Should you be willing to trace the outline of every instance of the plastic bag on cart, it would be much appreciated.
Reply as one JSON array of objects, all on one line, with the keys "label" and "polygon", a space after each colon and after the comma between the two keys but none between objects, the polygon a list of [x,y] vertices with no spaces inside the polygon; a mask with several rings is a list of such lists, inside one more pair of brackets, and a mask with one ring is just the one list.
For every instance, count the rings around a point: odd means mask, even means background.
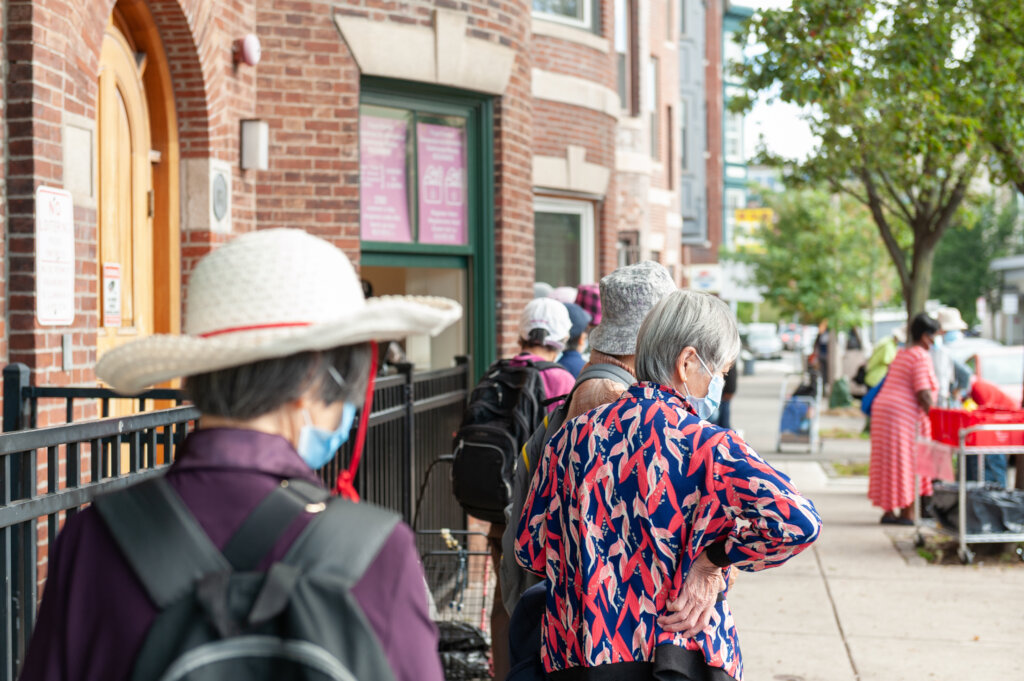
[{"label": "plastic bag on cart", "polygon": [[490,642],[480,629],[468,623],[457,621],[436,621],[440,634],[438,649],[441,657],[446,681],[467,681],[490,678],[490,665],[488,657]]},{"label": "plastic bag on cart", "polygon": [[810,431],[810,420],[813,415],[810,402],[805,398],[795,395],[787,400],[782,415],[780,425],[780,431],[784,433],[793,433],[807,435]]},{"label": "plastic bag on cart", "polygon": [[[966,504],[966,534],[1024,533],[1024,490],[1006,490],[990,483],[967,483]],[[931,504],[933,513],[943,527],[960,532],[958,525],[958,483],[935,483]]]}]

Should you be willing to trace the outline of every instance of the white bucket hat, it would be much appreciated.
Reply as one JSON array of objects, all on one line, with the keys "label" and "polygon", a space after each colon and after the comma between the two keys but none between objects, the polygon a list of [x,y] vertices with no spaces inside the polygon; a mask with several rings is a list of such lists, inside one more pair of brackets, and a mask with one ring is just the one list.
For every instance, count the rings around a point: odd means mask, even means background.
[{"label": "white bucket hat", "polygon": [[453,300],[435,297],[385,296],[365,300],[359,279],[347,257],[336,246],[298,229],[274,229],[252,232],[236,238],[203,258],[189,277],[183,335],[157,335],[145,337],[107,352],[96,365],[96,375],[117,391],[132,395],[154,384],[178,377],[194,375],[308,351],[317,351],[375,340],[391,340],[413,334],[436,334],[461,317],[462,307]]},{"label": "white bucket hat", "polygon": [[937,313],[937,320],[943,332],[968,329],[968,325],[964,321],[959,310],[953,307],[941,307]]}]

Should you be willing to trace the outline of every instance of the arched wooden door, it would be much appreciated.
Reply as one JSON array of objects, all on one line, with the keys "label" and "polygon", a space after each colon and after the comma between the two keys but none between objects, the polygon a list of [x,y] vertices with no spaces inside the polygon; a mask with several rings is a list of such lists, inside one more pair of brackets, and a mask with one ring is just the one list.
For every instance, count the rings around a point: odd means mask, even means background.
[{"label": "arched wooden door", "polygon": [[153,214],[153,173],[151,163],[152,144],[149,115],[143,77],[147,56],[133,49],[133,43],[113,18],[105,33],[101,54],[98,108],[98,165],[99,279],[101,287],[97,349],[99,355],[130,340],[153,333],[155,328]]}]

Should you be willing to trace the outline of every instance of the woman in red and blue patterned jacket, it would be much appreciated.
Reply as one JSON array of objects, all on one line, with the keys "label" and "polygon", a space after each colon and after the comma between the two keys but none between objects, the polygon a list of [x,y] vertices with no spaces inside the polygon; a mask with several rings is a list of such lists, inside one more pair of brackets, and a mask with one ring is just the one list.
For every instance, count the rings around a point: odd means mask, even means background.
[{"label": "woman in red and blue patterned jacket", "polygon": [[662,300],[645,319],[638,338],[636,368],[638,381],[616,402],[596,408],[568,422],[548,443],[532,483],[519,525],[516,558],[523,567],[549,579],[543,630],[543,662],[553,681],[633,679],[730,681],[743,678],[743,669],[734,622],[724,594],[731,568],[752,571],[778,566],[810,545],[818,537],[821,521],[811,501],[800,495],[785,475],[773,469],[733,433],[706,422],[720,399],[724,371],[735,361],[740,346],[735,320],[725,303],[707,294],[679,289]]}]

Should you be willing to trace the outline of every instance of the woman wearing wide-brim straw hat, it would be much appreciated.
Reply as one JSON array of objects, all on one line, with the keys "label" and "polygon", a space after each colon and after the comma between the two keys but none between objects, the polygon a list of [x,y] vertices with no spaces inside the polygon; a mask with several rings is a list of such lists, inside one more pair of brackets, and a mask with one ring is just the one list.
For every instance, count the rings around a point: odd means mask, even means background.
[{"label": "woman wearing wide-brim straw hat", "polygon": [[[330,243],[299,230],[275,229],[242,235],[203,258],[189,278],[183,334],[147,337],[108,352],[96,366],[97,377],[127,395],[172,378],[185,377],[185,391],[201,413],[200,427],[183,442],[166,478],[216,546],[221,549],[251,511],[284,480],[297,479],[320,485],[315,470],[326,464],[349,435],[355,412],[372,390],[372,342],[400,338],[410,334],[437,334],[461,316],[461,306],[447,299],[426,297],[380,297],[367,301],[348,258]],[[83,679],[125,679],[157,612],[96,512],[89,509],[70,518],[50,555],[49,579],[22,678],[66,678],[60,670],[88,670]],[[424,581],[411,530],[399,522],[351,592],[377,636],[397,680],[442,680],[436,631],[429,617]],[[281,558],[312,516],[306,513],[283,533],[260,569]],[[350,478],[340,484],[342,494],[353,495]],[[357,449],[367,425],[363,417],[356,436]]]}]

